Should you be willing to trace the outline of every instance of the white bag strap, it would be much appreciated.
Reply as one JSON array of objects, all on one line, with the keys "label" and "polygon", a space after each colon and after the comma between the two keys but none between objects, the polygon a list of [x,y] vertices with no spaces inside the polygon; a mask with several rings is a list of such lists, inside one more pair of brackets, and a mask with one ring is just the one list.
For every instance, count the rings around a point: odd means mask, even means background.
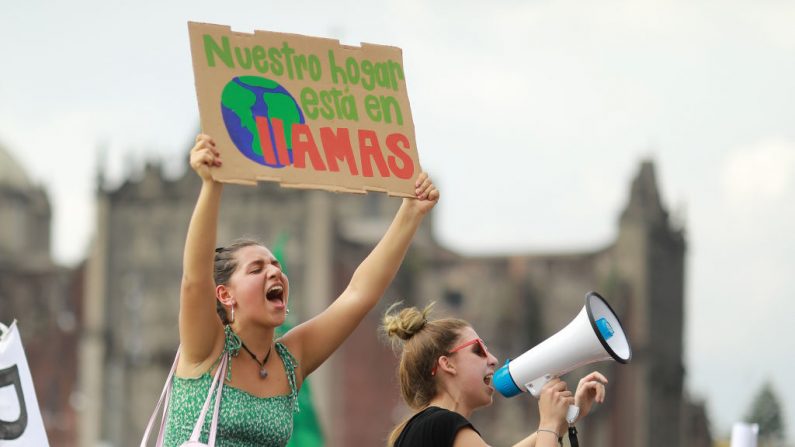
[{"label": "white bag strap", "polygon": [[140,445],[142,447],[146,446],[153,424],[161,405],[165,401],[161,418],[160,428],[156,444],[156,447],[162,447],[164,434],[164,429],[166,418],[173,376],[177,365],[180,352],[178,348],[175,359],[161,394],[153,413],[148,423]]},{"label": "white bag strap", "polygon": [[198,442],[210,403],[214,389],[217,387],[213,416],[209,433],[208,444],[209,447],[214,447],[216,435],[219,412],[223,386],[224,377],[226,370],[228,359],[228,353],[224,352],[221,362],[216,372],[212,383],[208,391],[208,395],[202,409],[189,441]]},{"label": "white bag strap", "polygon": [[228,363],[229,362],[228,353],[226,353],[220,368],[221,373],[217,391],[213,416],[208,442],[210,446],[214,446],[220,409],[220,404],[222,396],[222,390]]}]

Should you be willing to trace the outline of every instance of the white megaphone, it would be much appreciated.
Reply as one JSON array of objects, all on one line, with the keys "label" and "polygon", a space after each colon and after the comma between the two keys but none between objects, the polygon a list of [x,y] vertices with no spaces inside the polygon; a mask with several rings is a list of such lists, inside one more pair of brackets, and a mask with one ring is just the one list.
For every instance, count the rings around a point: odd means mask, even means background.
[{"label": "white megaphone", "polygon": [[[604,298],[595,292],[588,292],[585,297],[585,305],[576,317],[564,328],[541,343],[527,351],[515,359],[506,361],[506,364],[496,371],[493,377],[494,386],[504,397],[512,397],[526,390],[538,399],[542,387],[550,380],[585,365],[600,361],[612,359],[625,364],[629,362],[632,354],[629,342],[618,318]],[[579,414],[579,407],[571,405],[565,419],[573,424]]]}]

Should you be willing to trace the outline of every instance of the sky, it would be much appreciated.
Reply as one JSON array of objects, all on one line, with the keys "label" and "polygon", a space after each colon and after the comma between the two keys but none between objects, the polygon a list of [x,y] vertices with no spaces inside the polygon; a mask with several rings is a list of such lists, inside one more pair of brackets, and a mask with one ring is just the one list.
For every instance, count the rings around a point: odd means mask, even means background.
[{"label": "sky", "polygon": [[582,251],[601,248],[613,241],[631,182],[643,160],[653,160],[662,197],[673,216],[686,227],[686,387],[692,397],[705,400],[715,435],[728,435],[732,423],[741,420],[765,381],[770,381],[784,409],[788,438],[795,439],[795,386],[789,379],[795,358],[795,100],[795,2],[780,0],[638,0],[438,1],[400,0],[377,2],[329,1],[94,1],[50,2],[31,0],[0,3],[0,143],[50,195],[54,213],[53,248],[56,260],[69,266],[84,258],[94,231],[94,195],[98,168],[112,187],[140,170],[147,160],[162,162],[169,175],[184,173],[187,151],[199,125],[187,29],[187,20],[230,25],[236,31],[266,30],[335,38],[349,45],[367,42],[401,47],[422,167],[432,175],[443,196],[435,212],[435,234],[443,244],[464,254]]}]

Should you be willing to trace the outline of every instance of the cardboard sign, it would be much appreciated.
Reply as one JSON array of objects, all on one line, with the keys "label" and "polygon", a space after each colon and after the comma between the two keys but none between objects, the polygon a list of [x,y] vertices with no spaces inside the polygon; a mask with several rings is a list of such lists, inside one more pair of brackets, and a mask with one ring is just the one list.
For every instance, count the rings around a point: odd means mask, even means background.
[{"label": "cardboard sign", "polygon": [[31,377],[15,320],[8,329],[0,323],[0,330],[2,334],[0,338],[0,446],[7,447],[40,446],[45,447],[49,445],[37,401]]},{"label": "cardboard sign", "polygon": [[384,191],[392,195],[413,196],[415,180],[421,171],[405,81],[401,49],[394,47],[367,44],[357,47],[341,45],[337,40],[261,31],[252,34],[234,32],[227,26],[188,22],[202,131],[214,138],[224,165],[212,170],[215,179],[222,182],[252,184],[260,180],[281,182],[282,186],[351,192]]}]

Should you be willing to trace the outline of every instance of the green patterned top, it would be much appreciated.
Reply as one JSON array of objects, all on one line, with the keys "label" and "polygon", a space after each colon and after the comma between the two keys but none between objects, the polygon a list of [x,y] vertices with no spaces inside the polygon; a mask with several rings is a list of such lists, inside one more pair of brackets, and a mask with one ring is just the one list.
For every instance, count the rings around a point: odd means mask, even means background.
[{"label": "green patterned top", "polygon": [[[216,440],[216,447],[247,447],[251,446],[284,447],[290,439],[293,428],[293,413],[298,411],[297,394],[295,375],[296,361],[287,348],[283,344],[276,342],[276,350],[283,362],[291,390],[289,394],[263,398],[257,397],[245,391],[232,387],[225,383],[222,393]],[[213,378],[208,371],[197,378],[182,378],[174,376],[168,411],[164,447],[178,447],[189,439],[206,398]],[[240,348],[240,340],[230,327],[226,325],[225,332],[226,337],[224,351],[233,356],[237,356]],[[214,392],[202,430],[200,441],[207,442],[215,398]],[[231,380],[231,361],[229,361],[225,381]]]}]

